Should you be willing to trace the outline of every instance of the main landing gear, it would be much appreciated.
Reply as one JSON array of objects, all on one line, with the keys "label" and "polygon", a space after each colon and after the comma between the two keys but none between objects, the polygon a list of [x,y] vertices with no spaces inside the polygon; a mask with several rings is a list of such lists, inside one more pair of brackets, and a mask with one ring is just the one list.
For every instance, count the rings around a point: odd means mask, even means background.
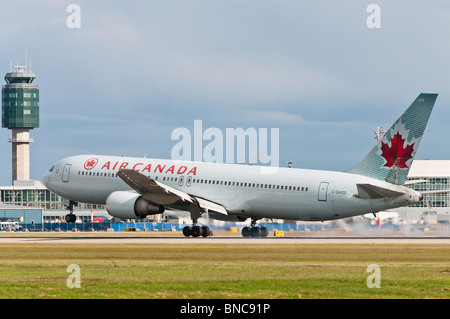
[{"label": "main landing gear", "polygon": [[265,227],[264,226],[260,227],[256,226],[256,219],[252,219],[251,226],[249,227],[244,227],[242,230],[242,236],[245,237],[267,237],[269,233],[268,229]]},{"label": "main landing gear", "polygon": [[193,226],[185,226],[183,229],[183,235],[186,237],[190,237],[190,236],[194,237],[198,237],[202,236],[203,237],[207,237],[212,236],[212,232],[208,226],[201,226],[197,225],[198,220],[194,218],[193,222]]},{"label": "main landing gear", "polygon": [[76,216],[74,213],[73,215],[74,205],[78,205],[78,203],[71,201],[70,200],[69,204],[66,209],[69,210],[69,215],[68,213],[65,217],[66,222],[69,223],[75,223],[76,221]]}]

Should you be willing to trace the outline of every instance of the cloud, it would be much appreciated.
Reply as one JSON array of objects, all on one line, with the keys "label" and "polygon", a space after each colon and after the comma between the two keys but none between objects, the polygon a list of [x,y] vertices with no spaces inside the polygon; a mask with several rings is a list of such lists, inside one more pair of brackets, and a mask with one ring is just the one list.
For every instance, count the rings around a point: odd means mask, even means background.
[{"label": "cloud", "polygon": [[[304,166],[326,166],[329,157],[350,159],[360,143],[373,142],[372,130],[379,125],[388,125],[422,91],[436,91],[440,93],[431,122],[419,151],[429,158],[450,156],[446,148],[435,146],[445,143],[442,137],[450,134],[450,129],[444,120],[449,117],[445,108],[450,77],[449,42],[450,34],[449,5],[442,2],[404,1],[378,1],[381,8],[381,29],[371,31],[366,25],[368,1],[347,0],[342,3],[334,1],[206,1],[138,1],[122,2],[101,0],[95,1],[77,0],[81,8],[81,30],[68,29],[66,23],[68,2],[54,0],[36,1],[4,1],[0,15],[0,34],[3,46],[0,55],[0,70],[8,71],[10,61],[23,56],[26,47],[33,64],[41,94],[41,128],[33,131],[32,160],[35,170],[47,169],[54,157],[80,151],[139,154],[147,152],[163,157],[170,157],[170,132],[173,128],[191,126],[194,119],[203,119],[206,126],[227,127],[251,126],[256,127],[279,127],[285,147],[279,151],[294,162],[313,152],[312,158],[304,161]],[[303,150],[331,143],[333,149],[318,148],[307,154]],[[0,174],[0,184],[8,184],[10,171]],[[345,146],[343,136],[352,136],[352,147]],[[0,147],[8,155],[11,147],[5,142]],[[303,143],[302,148],[290,146],[289,141],[293,144]],[[3,128],[2,133],[6,141],[9,132]],[[340,166],[336,159],[332,165]],[[434,144],[427,146],[426,139]]]}]

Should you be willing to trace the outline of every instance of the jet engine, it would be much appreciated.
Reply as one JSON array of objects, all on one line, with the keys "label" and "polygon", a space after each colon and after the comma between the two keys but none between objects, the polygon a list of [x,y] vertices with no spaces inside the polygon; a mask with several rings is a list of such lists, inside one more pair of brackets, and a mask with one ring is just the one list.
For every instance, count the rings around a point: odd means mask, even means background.
[{"label": "jet engine", "polygon": [[148,215],[156,214],[160,214],[164,212],[165,208],[161,205],[156,205],[152,203],[138,194],[133,192],[123,191],[117,191],[112,193],[107,197],[106,202],[106,208],[109,214],[115,217],[123,219],[141,219]]}]

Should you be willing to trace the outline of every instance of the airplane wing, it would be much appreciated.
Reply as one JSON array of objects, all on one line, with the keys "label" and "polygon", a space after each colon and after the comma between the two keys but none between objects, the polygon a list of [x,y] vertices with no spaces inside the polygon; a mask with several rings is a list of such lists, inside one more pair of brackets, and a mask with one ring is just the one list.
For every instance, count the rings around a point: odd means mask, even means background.
[{"label": "airplane wing", "polygon": [[199,214],[211,211],[226,215],[228,214],[225,208],[219,204],[213,202],[206,199],[195,196],[179,190],[148,177],[134,170],[128,169],[122,169],[116,174],[133,189],[154,204],[166,206],[174,204],[177,202],[181,201],[189,205],[189,212],[195,212]]},{"label": "airplane wing", "polygon": [[365,199],[377,199],[384,198],[395,197],[405,194],[402,192],[400,192],[385,188],[382,187],[369,184],[357,184],[357,187],[358,193],[354,195],[355,197]]}]

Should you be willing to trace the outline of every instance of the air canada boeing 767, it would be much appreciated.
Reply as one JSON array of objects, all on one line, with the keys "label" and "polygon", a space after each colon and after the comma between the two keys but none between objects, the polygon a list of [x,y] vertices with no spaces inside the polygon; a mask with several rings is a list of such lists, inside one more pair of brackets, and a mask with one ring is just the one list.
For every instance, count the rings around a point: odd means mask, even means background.
[{"label": "air canada boeing 767", "polygon": [[311,221],[323,221],[345,218],[419,203],[427,192],[418,192],[405,186],[408,173],[422,137],[437,95],[421,93],[356,167],[344,172],[234,164],[213,163],[96,155],[81,155],[64,158],[55,164],[44,176],[43,183],[48,189],[70,201],[69,212],[65,221],[74,222],[73,206],[79,202],[105,205],[109,215],[124,219],[141,219],[149,215],[162,213],[166,210],[189,211],[193,222],[193,226],[186,226],[183,230],[184,236],[210,236],[210,227],[198,225],[198,218],[205,212],[212,218],[228,221],[244,221],[251,218],[251,225],[242,229],[243,236],[267,236],[267,228],[256,225],[258,219],[269,218]]}]

